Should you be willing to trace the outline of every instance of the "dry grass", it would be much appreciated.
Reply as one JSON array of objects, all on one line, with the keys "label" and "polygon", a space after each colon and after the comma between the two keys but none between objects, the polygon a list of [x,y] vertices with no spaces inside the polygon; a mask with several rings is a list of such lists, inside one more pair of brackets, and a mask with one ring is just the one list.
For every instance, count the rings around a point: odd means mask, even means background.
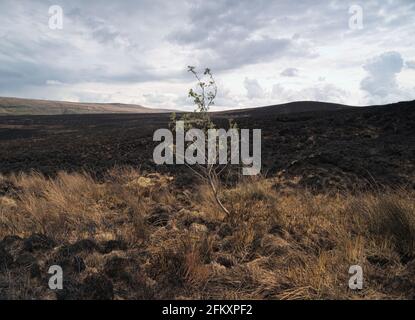
[{"label": "dry grass", "polygon": [[[45,287],[46,271],[51,262],[62,262],[62,252],[69,252],[85,265],[85,270],[70,273],[69,289],[56,296],[59,298],[85,298],[86,287],[91,275],[103,274],[113,283],[115,298],[126,299],[158,298],[239,299],[412,299],[415,293],[415,215],[414,191],[394,190],[384,193],[314,195],[304,190],[277,193],[274,180],[261,178],[242,181],[235,187],[223,191],[222,199],[232,213],[226,217],[217,207],[206,186],[179,191],[174,188],[173,178],[156,174],[142,174],[132,169],[115,169],[110,172],[104,182],[97,182],[87,174],[70,174],[62,172],[55,179],[48,179],[39,174],[23,174],[0,178],[0,239],[10,236],[18,236],[12,246],[9,237],[0,243],[0,249],[11,256],[12,262],[0,257],[1,276],[0,297],[49,299],[57,297]],[[349,266],[358,264],[364,269],[364,290],[354,292],[348,288]],[[27,242],[33,234],[47,237],[54,245],[49,248],[27,249]],[[40,268],[40,274],[28,276],[29,269],[21,269],[22,255]],[[107,250],[109,244],[117,246]]]}]

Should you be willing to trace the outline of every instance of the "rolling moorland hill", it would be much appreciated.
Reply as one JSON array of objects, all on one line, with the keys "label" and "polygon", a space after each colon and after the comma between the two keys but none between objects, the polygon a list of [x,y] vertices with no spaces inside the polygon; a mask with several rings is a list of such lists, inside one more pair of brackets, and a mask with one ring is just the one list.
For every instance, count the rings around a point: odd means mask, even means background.
[{"label": "rolling moorland hill", "polygon": [[258,113],[286,114],[298,113],[309,112],[321,112],[326,111],[328,112],[333,111],[360,108],[341,104],[330,103],[313,101],[297,101],[293,102],[275,105],[260,107],[247,108],[222,112],[220,113],[227,114],[244,114],[248,116],[253,112]]},{"label": "rolling moorland hill", "polygon": [[46,100],[26,99],[4,97],[0,97],[0,116],[13,115],[51,115],[74,114],[94,114],[117,113],[153,113],[168,112],[168,110],[146,108],[140,105],[113,103],[81,103],[75,102],[53,101]]}]

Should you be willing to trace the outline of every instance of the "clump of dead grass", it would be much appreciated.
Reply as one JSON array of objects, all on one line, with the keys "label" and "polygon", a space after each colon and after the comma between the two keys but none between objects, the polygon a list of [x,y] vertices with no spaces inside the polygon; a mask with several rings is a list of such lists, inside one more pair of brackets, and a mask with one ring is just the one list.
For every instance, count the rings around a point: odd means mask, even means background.
[{"label": "clump of dead grass", "polygon": [[400,255],[404,257],[415,257],[415,204],[412,192],[408,192],[404,190],[397,190],[396,193],[367,195],[359,198],[356,202],[353,203],[353,208],[356,212],[360,221],[362,230],[374,237],[381,242],[385,241],[389,242]]}]

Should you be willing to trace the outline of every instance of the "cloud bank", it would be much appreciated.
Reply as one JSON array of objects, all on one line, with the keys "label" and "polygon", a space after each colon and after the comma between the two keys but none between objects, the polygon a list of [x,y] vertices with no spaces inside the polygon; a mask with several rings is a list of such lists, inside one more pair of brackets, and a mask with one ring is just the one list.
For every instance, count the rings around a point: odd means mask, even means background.
[{"label": "cloud bank", "polygon": [[[220,85],[217,109],[273,104],[299,100],[315,100],[360,105],[415,99],[413,80],[415,76],[415,48],[412,43],[415,32],[415,4],[412,0],[380,1],[362,1],[363,28],[355,30],[349,26],[351,4],[360,4],[353,1],[289,1],[245,0],[233,1],[217,0],[213,1],[189,0],[165,1],[159,0],[92,1],[2,0],[0,6],[0,95],[4,96],[81,101],[136,103],[151,107],[191,109],[191,103],[186,94],[194,81],[186,71],[186,66],[211,67]],[[63,11],[63,30],[49,29],[49,8],[53,5],[61,6]]]}]

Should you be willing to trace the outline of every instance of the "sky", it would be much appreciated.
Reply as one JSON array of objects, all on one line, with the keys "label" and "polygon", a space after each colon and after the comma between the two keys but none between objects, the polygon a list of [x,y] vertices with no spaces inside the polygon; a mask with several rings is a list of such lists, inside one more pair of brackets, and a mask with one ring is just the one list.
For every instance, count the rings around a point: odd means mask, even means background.
[{"label": "sky", "polygon": [[192,102],[186,94],[196,83],[187,70],[188,65],[196,66],[199,70],[208,67],[213,71],[219,89],[214,110],[262,106],[296,101],[309,100],[361,105],[382,104],[415,99],[415,0],[365,0],[358,1],[336,0],[279,0],[231,0],[225,1],[173,0],[98,0],[84,1],[0,0],[0,96],[84,102],[121,103],[139,104],[147,107],[192,110]]}]

